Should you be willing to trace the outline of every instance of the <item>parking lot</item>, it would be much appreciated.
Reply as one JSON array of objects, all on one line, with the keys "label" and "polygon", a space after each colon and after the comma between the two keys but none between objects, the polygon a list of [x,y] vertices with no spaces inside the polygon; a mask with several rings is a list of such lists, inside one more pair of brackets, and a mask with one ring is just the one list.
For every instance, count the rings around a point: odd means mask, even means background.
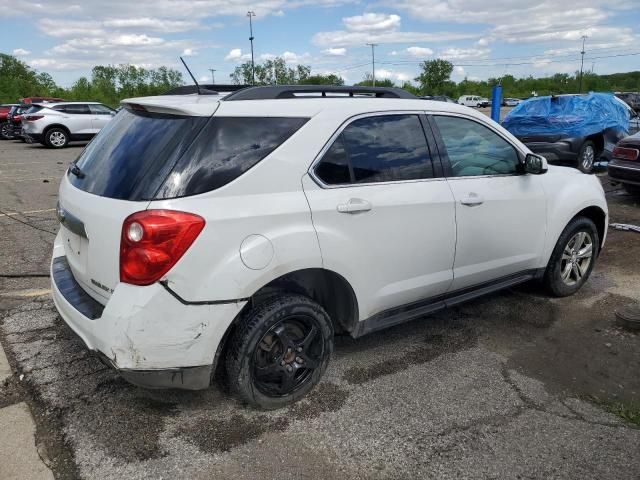
[{"label": "parking lot", "polygon": [[[304,400],[286,409],[269,412],[248,409],[227,394],[222,379],[206,391],[194,392],[144,390],[127,384],[89,353],[59,318],[48,294],[48,268],[56,225],[55,210],[59,179],[81,150],[81,145],[54,151],[39,146],[9,141],[0,142],[0,247],[0,339],[14,371],[0,391],[0,407],[26,400],[37,423],[36,441],[40,455],[58,478],[450,478],[567,478],[630,479],[640,477],[640,428],[622,417],[640,417],[640,336],[616,326],[614,310],[633,301],[640,301],[640,234],[610,230],[606,245],[590,281],[576,296],[553,300],[531,283],[363,338],[338,337],[333,359],[321,384]],[[640,202],[602,178],[610,206],[611,222],[640,224]]]}]

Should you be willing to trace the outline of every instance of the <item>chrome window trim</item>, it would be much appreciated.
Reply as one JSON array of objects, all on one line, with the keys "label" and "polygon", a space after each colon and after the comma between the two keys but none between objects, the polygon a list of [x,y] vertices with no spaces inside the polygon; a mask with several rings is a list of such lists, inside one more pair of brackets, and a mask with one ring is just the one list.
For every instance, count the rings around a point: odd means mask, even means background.
[{"label": "chrome window trim", "polygon": [[[422,110],[391,110],[389,111],[382,111],[362,113],[350,117],[345,120],[332,135],[314,159],[309,168],[307,173],[317,185],[324,189],[363,187],[378,185],[389,185],[409,183],[437,181],[445,181],[446,177],[438,177],[421,179],[399,180],[380,182],[356,183],[351,183],[335,185],[329,185],[322,181],[315,173],[315,169],[329,149],[343,131],[347,127],[356,120],[377,116],[400,115],[414,115],[419,116],[429,114]],[[428,147],[430,146],[425,135],[425,141]],[[431,161],[433,162],[433,156],[430,151]]]}]

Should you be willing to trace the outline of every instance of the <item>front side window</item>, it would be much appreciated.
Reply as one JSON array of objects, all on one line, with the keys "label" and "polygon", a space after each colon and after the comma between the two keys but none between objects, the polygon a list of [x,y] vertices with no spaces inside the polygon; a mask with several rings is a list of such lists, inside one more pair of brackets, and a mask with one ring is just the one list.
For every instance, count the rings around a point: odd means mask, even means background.
[{"label": "front side window", "polygon": [[354,121],[345,128],[324,156],[314,172],[327,185],[337,185],[351,183],[370,183],[433,178],[433,168],[427,141],[418,116],[411,114],[385,115],[362,118]]},{"label": "front side window", "polygon": [[65,106],[64,107],[64,112],[70,114],[90,114],[90,111],[88,105],[84,104],[69,104]]},{"label": "front side window", "polygon": [[115,111],[101,104],[90,104],[89,107],[90,109],[92,114],[97,115],[110,115],[115,113]]},{"label": "front side window", "polygon": [[516,150],[510,143],[487,127],[471,120],[457,117],[439,116],[433,116],[444,143],[451,167],[451,176],[456,177],[513,174],[518,173],[519,158]]}]

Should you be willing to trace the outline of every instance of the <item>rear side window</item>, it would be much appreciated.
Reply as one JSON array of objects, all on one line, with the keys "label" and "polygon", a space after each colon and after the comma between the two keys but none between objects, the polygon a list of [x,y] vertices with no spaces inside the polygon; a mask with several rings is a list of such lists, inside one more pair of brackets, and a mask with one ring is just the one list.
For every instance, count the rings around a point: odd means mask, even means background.
[{"label": "rear side window", "polygon": [[84,150],[76,163],[84,175],[82,179],[69,172],[67,177],[76,187],[96,195],[119,199],[136,201],[172,198],[193,195],[213,190],[230,182],[258,163],[286,140],[308,120],[302,118],[250,117],[202,117],[159,114],[125,109],[115,116]]},{"label": "rear side window", "polygon": [[53,107],[53,109],[69,114],[87,114],[87,115],[91,113],[87,104],[68,104],[66,105],[58,105]]},{"label": "rear side window", "polygon": [[350,183],[369,183],[433,178],[434,174],[431,158],[425,135],[418,116],[410,114],[373,116],[356,120],[347,126],[332,145],[316,168],[315,173],[324,183],[331,185]]},{"label": "rear side window", "polygon": [[115,111],[101,104],[89,104],[89,108],[90,108],[92,114],[97,115],[108,115],[115,114]]},{"label": "rear side window", "polygon": [[229,183],[257,164],[283,143],[309,119],[301,118],[267,117],[217,117],[213,116],[196,140],[178,162],[158,193],[157,198],[171,198],[198,194],[216,189]]}]

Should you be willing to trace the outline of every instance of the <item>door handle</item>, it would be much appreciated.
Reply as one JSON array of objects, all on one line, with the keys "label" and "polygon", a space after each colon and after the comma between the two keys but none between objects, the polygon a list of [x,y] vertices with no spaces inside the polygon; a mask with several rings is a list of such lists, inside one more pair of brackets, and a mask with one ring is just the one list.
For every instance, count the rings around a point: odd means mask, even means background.
[{"label": "door handle", "polygon": [[339,204],[337,207],[337,211],[341,213],[355,213],[368,211],[372,209],[371,203],[365,200],[357,198],[351,198],[347,203]]},{"label": "door handle", "polygon": [[477,194],[473,192],[469,192],[465,197],[463,197],[460,201],[461,204],[467,206],[477,206],[483,204],[484,201],[482,197],[481,197]]}]

